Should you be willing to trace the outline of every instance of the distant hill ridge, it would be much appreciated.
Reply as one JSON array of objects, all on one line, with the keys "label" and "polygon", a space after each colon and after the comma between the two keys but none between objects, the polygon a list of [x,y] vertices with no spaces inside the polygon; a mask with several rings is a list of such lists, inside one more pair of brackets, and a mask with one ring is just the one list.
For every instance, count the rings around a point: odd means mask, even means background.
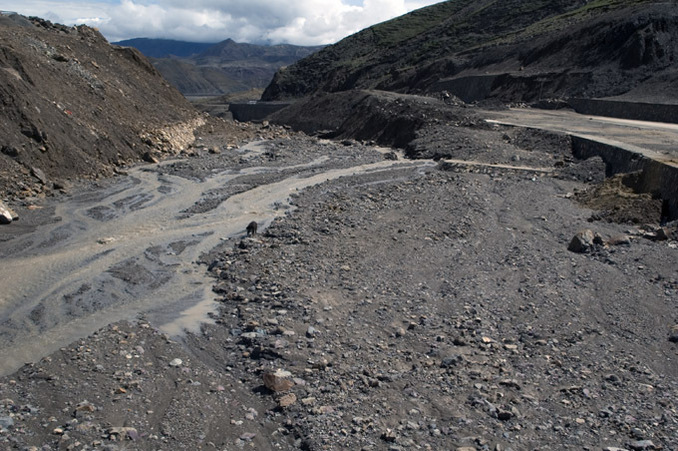
[{"label": "distant hill ridge", "polygon": [[218,43],[198,43],[161,39],[137,38],[114,43],[117,45],[134,47],[150,58],[161,74],[184,94],[189,96],[216,95],[247,91],[253,88],[264,88],[269,84],[275,72],[280,68],[293,63],[321,49],[322,46],[307,47],[284,44],[274,45],[260,45],[244,43],[238,43],[230,38]]},{"label": "distant hill ridge", "polygon": [[112,44],[128,47],[133,47],[142,52],[145,56],[155,58],[167,58],[172,56],[183,58],[201,53],[216,44],[214,43],[199,43],[182,41],[165,39],[137,38],[115,42]]},{"label": "distant hill ridge", "polygon": [[319,92],[335,92],[353,89],[374,89],[410,93],[450,91],[467,101],[495,98],[508,102],[534,101],[545,98],[618,96],[624,95],[642,98],[658,92],[678,100],[676,78],[678,59],[678,8],[676,2],[637,0],[453,0],[433,5],[366,29],[279,71],[264,93],[262,100],[281,100],[306,96]]}]

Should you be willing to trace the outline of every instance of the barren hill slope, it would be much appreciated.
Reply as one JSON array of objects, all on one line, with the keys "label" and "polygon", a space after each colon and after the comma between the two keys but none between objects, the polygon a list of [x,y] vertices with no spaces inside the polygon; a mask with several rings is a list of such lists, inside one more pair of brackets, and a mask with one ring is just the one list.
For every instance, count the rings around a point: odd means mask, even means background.
[{"label": "barren hill slope", "polygon": [[138,160],[152,149],[178,150],[192,141],[194,128],[204,121],[176,89],[170,86],[144,56],[134,49],[112,46],[94,29],[84,26],[71,28],[36,19],[29,20],[19,15],[0,16],[0,150],[0,186],[9,199],[34,195],[52,188],[54,181],[83,176],[95,177],[112,173],[115,166]]},{"label": "barren hill slope", "polygon": [[493,97],[505,101],[533,101],[541,98],[568,97],[599,97],[625,94],[633,89],[644,96],[663,89],[670,98],[678,98],[676,90],[678,47],[678,5],[675,1],[621,0],[498,1],[486,0],[452,0],[421,9],[396,19],[371,27],[345,39],[277,73],[262,97],[265,101],[305,96],[317,92],[333,92],[351,89],[375,89],[412,93],[450,91],[467,101]]}]

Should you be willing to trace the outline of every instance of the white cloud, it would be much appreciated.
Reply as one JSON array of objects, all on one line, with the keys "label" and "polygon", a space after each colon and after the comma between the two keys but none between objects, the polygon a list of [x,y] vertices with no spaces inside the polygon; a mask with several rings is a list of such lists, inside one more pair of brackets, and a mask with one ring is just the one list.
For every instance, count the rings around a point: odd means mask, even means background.
[{"label": "white cloud", "polygon": [[36,15],[53,21],[70,25],[84,23],[97,27],[110,41],[114,41],[136,37],[165,38],[201,42],[217,42],[229,38],[242,42],[265,43],[289,43],[301,45],[329,44],[369,26],[406,13],[411,10],[436,3],[441,0],[296,0],[292,2],[273,0],[104,0],[95,1],[75,0],[66,1],[41,0],[11,0],[3,2],[2,9],[16,11],[25,15]]}]

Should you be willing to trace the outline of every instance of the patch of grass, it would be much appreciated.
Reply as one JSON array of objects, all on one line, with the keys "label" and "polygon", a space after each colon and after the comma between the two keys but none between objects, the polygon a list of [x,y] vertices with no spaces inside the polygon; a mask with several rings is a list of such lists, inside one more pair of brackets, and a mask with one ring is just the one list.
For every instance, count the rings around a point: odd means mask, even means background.
[{"label": "patch of grass", "polygon": [[563,28],[571,24],[585,20],[602,13],[625,7],[656,2],[653,0],[594,0],[582,7],[557,16],[551,17],[535,23],[525,29],[525,34],[530,35],[539,34]]},{"label": "patch of grass", "polygon": [[452,0],[417,10],[409,14],[374,26],[370,28],[377,39],[377,45],[380,47],[394,47],[405,41],[421,34],[436,27],[468,5],[469,0]]},{"label": "patch of grass", "polygon": [[[294,66],[313,67],[312,73],[319,80],[329,77],[360,80],[363,86],[374,85],[374,81],[396,76],[382,73],[390,67],[419,67],[428,66],[437,61],[445,61],[456,55],[462,59],[484,48],[527,41],[549,32],[554,32],[617,9],[654,3],[658,0],[592,0],[585,4],[572,0],[448,0],[373,26],[324,49]],[[297,72],[290,72],[287,76],[291,79],[298,76]]]},{"label": "patch of grass", "polygon": [[[591,18],[614,10],[632,6],[652,3],[656,3],[656,0],[594,0],[589,3],[581,7],[561,14],[549,16],[535,22],[521,29],[514,29],[502,34],[497,34],[485,42],[479,43],[469,46],[468,51],[477,49],[489,45],[498,45],[505,44],[532,38],[547,33],[564,29],[576,23],[591,19]],[[520,6],[521,10],[520,14],[530,14],[535,12],[539,9],[544,6],[544,2],[534,1],[526,2]]]}]

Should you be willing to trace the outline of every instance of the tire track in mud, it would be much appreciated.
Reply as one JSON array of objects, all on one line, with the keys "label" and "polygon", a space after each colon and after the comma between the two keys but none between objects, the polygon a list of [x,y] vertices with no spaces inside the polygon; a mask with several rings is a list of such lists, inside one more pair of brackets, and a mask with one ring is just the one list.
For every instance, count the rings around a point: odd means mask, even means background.
[{"label": "tire track in mud", "polygon": [[[428,161],[401,162],[387,161],[333,169],[330,157],[322,157],[308,163],[275,169],[251,168],[236,172],[227,170],[200,181],[162,173],[162,167],[173,162],[160,164],[157,171],[147,167],[131,170],[129,176],[107,188],[81,193],[56,206],[55,214],[60,220],[2,244],[0,255],[4,261],[0,271],[3,289],[0,299],[0,374],[9,374],[26,362],[34,361],[112,322],[144,316],[170,335],[178,335],[185,329],[197,328],[200,322],[209,321],[207,313],[215,308],[212,282],[205,270],[196,263],[200,255],[216,247],[223,239],[241,234],[249,221],[257,221],[264,227],[290,208],[289,197],[294,192],[330,179],[405,166],[419,168],[434,165]],[[183,213],[202,199],[204,195],[253,174],[270,174],[273,181],[231,196],[208,211],[188,215]],[[280,170],[293,174],[280,179]]]}]

